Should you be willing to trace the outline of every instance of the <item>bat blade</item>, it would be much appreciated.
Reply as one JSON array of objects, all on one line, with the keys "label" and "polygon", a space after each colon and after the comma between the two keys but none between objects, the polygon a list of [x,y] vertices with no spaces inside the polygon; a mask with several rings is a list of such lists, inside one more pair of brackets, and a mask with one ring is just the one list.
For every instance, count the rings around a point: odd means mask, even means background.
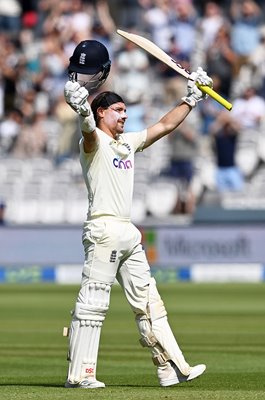
[{"label": "bat blade", "polygon": [[[187,79],[190,77],[190,72],[184,68],[154,43],[145,37],[118,29],[117,32],[119,35],[132,42],[168,66]],[[201,90],[206,93],[230,111],[232,108],[232,104],[208,86],[198,85]]]}]

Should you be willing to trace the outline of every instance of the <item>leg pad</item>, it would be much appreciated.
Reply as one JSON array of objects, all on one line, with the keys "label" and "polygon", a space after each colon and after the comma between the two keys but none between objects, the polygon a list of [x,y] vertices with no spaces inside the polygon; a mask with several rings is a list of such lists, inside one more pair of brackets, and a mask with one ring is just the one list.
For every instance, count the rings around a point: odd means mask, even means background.
[{"label": "leg pad", "polygon": [[69,333],[69,348],[68,357],[69,363],[68,378],[67,382],[71,385],[79,384],[81,381],[86,380],[90,386],[96,381],[96,370],[98,353],[101,330],[109,305],[110,294],[111,286],[105,283],[93,282],[89,282],[81,288],[78,296]]}]

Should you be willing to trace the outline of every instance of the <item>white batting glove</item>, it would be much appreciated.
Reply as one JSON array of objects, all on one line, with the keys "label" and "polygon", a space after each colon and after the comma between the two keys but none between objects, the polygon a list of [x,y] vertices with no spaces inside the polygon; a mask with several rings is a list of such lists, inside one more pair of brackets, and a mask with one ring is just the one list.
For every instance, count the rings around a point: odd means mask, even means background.
[{"label": "white batting glove", "polygon": [[79,114],[83,116],[88,116],[90,113],[90,106],[87,100],[89,93],[85,88],[86,87],[81,87],[79,83],[71,81],[67,81],[64,88],[64,96],[67,103]]},{"label": "white batting glove", "polygon": [[196,83],[205,86],[213,87],[213,81],[201,67],[198,67],[197,71],[191,73],[188,82],[187,86],[188,94],[182,98],[182,100],[192,107],[195,107],[196,105],[199,101],[207,99],[208,95],[204,93],[197,87]]},{"label": "white batting glove", "polygon": [[90,105],[87,100],[89,93],[83,86],[82,88],[78,82],[67,81],[65,85],[64,90],[64,96],[66,101],[71,107],[75,111],[79,114],[79,118],[80,126],[82,132],[89,133],[93,132],[96,128],[96,124]]},{"label": "white batting glove", "polygon": [[70,100],[74,93],[80,88],[80,84],[78,82],[74,82],[69,80],[70,81],[67,81],[64,87],[64,93],[65,101],[69,104],[70,104]]}]

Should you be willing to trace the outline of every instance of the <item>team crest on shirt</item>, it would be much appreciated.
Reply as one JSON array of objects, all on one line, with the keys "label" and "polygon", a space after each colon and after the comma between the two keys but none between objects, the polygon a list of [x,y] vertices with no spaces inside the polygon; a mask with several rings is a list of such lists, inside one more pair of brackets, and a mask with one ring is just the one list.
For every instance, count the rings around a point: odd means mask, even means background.
[{"label": "team crest on shirt", "polygon": [[131,148],[129,144],[120,140],[113,140],[109,143],[111,147],[120,159],[124,159],[128,157],[131,153]]},{"label": "team crest on shirt", "polygon": [[110,257],[110,262],[115,262],[117,258],[117,250],[112,250]]}]

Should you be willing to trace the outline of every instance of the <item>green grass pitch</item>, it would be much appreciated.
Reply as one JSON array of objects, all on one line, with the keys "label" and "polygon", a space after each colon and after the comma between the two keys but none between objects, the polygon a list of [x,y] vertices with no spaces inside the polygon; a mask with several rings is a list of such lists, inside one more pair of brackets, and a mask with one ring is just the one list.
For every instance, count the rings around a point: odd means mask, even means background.
[{"label": "green grass pitch", "polygon": [[190,364],[203,363],[207,365],[206,373],[196,380],[169,388],[160,388],[148,349],[143,349],[138,342],[138,334],[133,315],[119,287],[115,286],[112,291],[110,310],[103,326],[98,368],[98,378],[106,383],[107,388],[95,390],[63,389],[67,367],[66,355],[67,351],[67,338],[62,336],[62,328],[69,325],[70,315],[78,290],[78,286],[37,285],[1,285],[0,290],[1,318],[0,323],[0,400],[33,399],[49,400],[66,399],[151,400],[188,399],[219,400],[265,399],[265,284],[205,284],[177,283],[157,285],[168,310],[170,324],[186,357]]}]

